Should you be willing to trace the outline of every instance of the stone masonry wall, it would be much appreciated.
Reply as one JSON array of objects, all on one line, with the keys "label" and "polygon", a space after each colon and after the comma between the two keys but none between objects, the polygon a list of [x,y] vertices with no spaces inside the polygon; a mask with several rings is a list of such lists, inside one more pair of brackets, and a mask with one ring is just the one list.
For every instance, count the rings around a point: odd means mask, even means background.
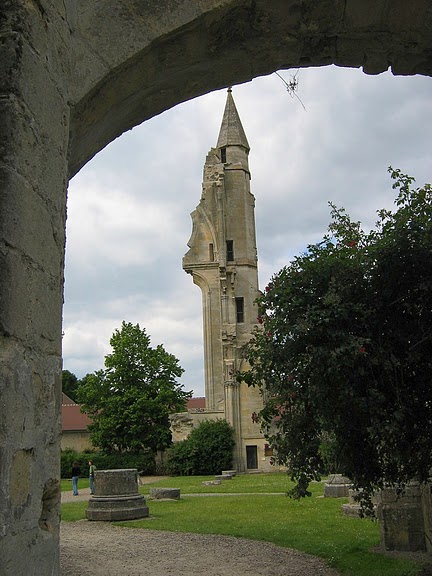
[{"label": "stone masonry wall", "polygon": [[0,345],[0,571],[2,576],[58,575],[59,475],[59,447],[61,391],[61,325],[62,303],[68,126],[67,100],[68,54],[68,32],[64,15],[55,1],[3,0],[0,11]]}]

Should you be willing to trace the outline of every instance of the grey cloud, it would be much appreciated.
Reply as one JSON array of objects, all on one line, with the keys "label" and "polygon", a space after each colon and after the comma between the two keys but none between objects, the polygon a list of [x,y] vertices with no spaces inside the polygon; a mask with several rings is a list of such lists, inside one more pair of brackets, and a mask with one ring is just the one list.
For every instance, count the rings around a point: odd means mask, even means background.
[{"label": "grey cloud", "polygon": [[[155,344],[163,341],[167,349],[177,355],[187,371],[181,381],[199,395],[203,395],[201,293],[180,267],[192,229],[190,215],[200,199],[203,164],[208,150],[216,143],[226,97],[226,91],[219,91],[179,106],[131,131],[104,149],[70,184],[66,281],[64,366],[80,375],[102,367],[110,335],[123,319],[139,323],[147,328]],[[235,87],[233,93],[251,148],[252,191],[256,198],[257,238],[261,286],[265,285],[272,274],[308,244],[320,240],[329,222],[328,200],[346,208],[352,217],[372,226],[377,208],[391,206],[394,196],[386,169],[389,163],[417,177],[419,185],[431,180],[429,123],[432,110],[431,86],[429,78],[395,78],[388,74],[370,78],[357,70],[331,68],[299,71],[299,94],[306,107],[306,113],[296,98],[290,98],[280,80],[274,75]]]}]

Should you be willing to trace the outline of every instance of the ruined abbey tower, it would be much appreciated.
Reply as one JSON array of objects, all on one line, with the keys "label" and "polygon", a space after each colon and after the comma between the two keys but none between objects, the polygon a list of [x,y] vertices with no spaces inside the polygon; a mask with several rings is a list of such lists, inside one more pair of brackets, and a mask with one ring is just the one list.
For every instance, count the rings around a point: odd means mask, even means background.
[{"label": "ruined abbey tower", "polygon": [[[183,259],[183,269],[192,275],[194,282],[202,291],[206,410],[198,418],[224,418],[234,427],[236,443],[234,466],[239,470],[266,470],[270,468],[270,454],[258,426],[253,420],[252,414],[262,408],[262,400],[259,392],[235,381],[235,371],[245,369],[241,355],[241,348],[250,338],[257,321],[257,308],[255,303],[258,293],[257,253],[254,215],[255,199],[250,190],[250,174],[248,161],[249,145],[234,102],[231,90],[229,89],[217,145],[208,152],[204,168],[201,200],[192,215],[193,229],[188,245],[190,249]],[[198,415],[190,414],[194,421]]]}]

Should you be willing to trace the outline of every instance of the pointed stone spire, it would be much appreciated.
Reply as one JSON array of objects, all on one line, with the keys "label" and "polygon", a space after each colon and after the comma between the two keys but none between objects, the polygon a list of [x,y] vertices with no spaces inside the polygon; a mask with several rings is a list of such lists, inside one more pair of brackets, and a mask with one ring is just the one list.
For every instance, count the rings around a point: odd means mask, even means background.
[{"label": "pointed stone spire", "polygon": [[249,151],[250,149],[239,115],[236,108],[232,94],[232,89],[231,86],[228,90],[227,100],[216,148],[220,148],[233,145],[236,146],[241,146]]}]

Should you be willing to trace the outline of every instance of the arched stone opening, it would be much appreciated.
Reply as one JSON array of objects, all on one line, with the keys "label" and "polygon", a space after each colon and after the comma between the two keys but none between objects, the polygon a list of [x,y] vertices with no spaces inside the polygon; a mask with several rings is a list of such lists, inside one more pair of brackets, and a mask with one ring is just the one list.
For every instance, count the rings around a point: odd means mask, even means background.
[{"label": "arched stone opening", "polygon": [[[410,75],[415,74],[432,75],[429,38],[432,21],[431,8],[425,0],[417,0],[415,6],[399,0],[390,4],[384,0],[367,2],[336,0],[321,2],[298,0],[267,2],[263,0],[208,1],[197,6],[194,2],[183,1],[174,8],[167,2],[158,9],[138,6],[137,2],[118,2],[111,0],[102,7],[97,3],[78,2],[74,12],[74,83],[69,162],[71,176],[101,148],[124,131],[178,103],[221,87],[246,81],[282,68],[293,68],[334,64],[345,67],[362,67],[367,74],[378,74],[391,67],[394,74]],[[109,42],[113,38],[127,38],[127,42]]]},{"label": "arched stone opening", "polygon": [[[394,73],[432,75],[430,43],[432,15],[428,0],[413,1],[341,0],[295,0],[268,2],[264,0],[185,0],[175,3],[168,0],[152,5],[134,0],[99,2],[67,0],[61,5],[50,0],[5,0],[0,11],[2,82],[0,98],[0,176],[1,187],[0,292],[1,423],[0,484],[0,551],[5,576],[27,574],[58,574],[58,525],[55,515],[58,473],[61,349],[61,322],[67,179],[96,153],[124,131],[182,101],[226,85],[238,83],[281,68],[335,65],[362,67],[366,73],[379,73],[391,66]],[[46,487],[49,486],[49,523],[46,519]]]}]

